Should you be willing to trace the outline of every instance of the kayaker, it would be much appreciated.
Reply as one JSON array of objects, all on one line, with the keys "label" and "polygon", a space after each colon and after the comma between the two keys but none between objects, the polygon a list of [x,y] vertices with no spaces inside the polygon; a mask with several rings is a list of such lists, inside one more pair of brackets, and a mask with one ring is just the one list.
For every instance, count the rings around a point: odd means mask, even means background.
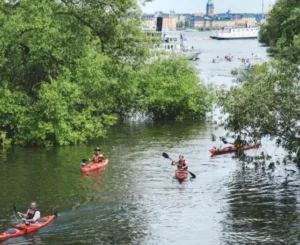
[{"label": "kayaker", "polygon": [[99,152],[102,150],[98,147],[95,149],[95,153],[93,157],[92,162],[97,163],[99,163],[103,161],[104,159],[103,155]]},{"label": "kayaker", "polygon": [[186,170],[188,169],[188,165],[186,160],[185,160],[183,155],[179,155],[179,159],[178,162],[173,161],[172,164],[172,165],[176,165],[177,163],[177,168],[180,170]]},{"label": "kayaker", "polygon": [[37,203],[34,201],[32,201],[30,207],[27,211],[26,214],[19,212],[18,213],[19,216],[24,218],[21,219],[27,224],[31,223],[35,223],[36,221],[36,220],[40,219],[41,215],[37,208]]},{"label": "kayaker", "polygon": [[240,148],[244,146],[244,141],[242,140],[240,135],[239,134],[234,142],[234,145],[235,147]]}]

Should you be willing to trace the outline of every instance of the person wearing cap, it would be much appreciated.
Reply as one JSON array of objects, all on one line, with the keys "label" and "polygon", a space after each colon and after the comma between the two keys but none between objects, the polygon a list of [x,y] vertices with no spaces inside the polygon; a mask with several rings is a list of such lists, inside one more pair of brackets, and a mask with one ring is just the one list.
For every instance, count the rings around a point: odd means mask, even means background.
[{"label": "person wearing cap", "polygon": [[93,156],[92,162],[97,163],[101,163],[99,162],[103,161],[104,157],[103,156],[100,152],[101,152],[101,150],[98,146],[95,150],[95,154]]},{"label": "person wearing cap", "polygon": [[176,165],[177,163],[177,168],[180,170],[186,170],[188,169],[188,165],[186,160],[185,160],[183,155],[179,155],[179,159],[178,162],[173,161],[172,164],[172,165]]}]

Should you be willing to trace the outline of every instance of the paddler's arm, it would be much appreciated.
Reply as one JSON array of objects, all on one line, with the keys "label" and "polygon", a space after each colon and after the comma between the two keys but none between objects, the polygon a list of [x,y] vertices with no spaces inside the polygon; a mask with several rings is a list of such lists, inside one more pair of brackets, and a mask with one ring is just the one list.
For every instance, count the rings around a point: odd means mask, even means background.
[{"label": "paddler's arm", "polygon": [[18,215],[21,217],[25,217],[26,215],[26,214],[19,212],[18,211]]}]

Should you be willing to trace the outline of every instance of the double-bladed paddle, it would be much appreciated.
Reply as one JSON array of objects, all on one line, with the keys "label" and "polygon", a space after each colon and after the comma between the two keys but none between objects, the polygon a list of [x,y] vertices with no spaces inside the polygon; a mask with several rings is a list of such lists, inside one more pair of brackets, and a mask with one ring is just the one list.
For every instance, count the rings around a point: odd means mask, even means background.
[{"label": "double-bladed paddle", "polygon": [[[172,161],[173,162],[175,161],[171,159],[167,153],[163,153],[162,156]],[[189,171],[188,171],[192,178],[196,178],[196,175]]]}]

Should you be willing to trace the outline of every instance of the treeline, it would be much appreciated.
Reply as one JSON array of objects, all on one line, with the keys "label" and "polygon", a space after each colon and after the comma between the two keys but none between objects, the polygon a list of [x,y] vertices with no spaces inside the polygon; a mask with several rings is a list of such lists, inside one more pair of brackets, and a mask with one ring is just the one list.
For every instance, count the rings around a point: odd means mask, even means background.
[{"label": "treeline", "polygon": [[194,69],[190,63],[179,58],[150,59],[149,42],[137,42],[148,38],[140,31],[140,11],[135,0],[111,0],[107,1],[89,0],[30,0],[14,1],[0,0],[0,142],[4,145],[63,145],[84,142],[92,138],[104,136],[108,128],[120,118],[136,112],[143,112],[157,119],[179,120],[204,118],[211,105],[211,98],[206,87],[200,82]]},{"label": "treeline", "polygon": [[241,75],[237,80],[237,86],[233,87],[230,91],[221,91],[219,101],[223,108],[223,112],[229,115],[225,121],[224,126],[233,133],[239,134],[259,140],[263,137],[269,137],[276,140],[277,143],[292,151],[300,153],[297,149],[300,145],[300,141],[297,137],[300,132],[300,71],[299,67],[300,55],[300,0],[278,0],[271,12],[265,24],[261,27],[260,34],[260,42],[269,46],[268,51],[273,57],[270,62],[255,66],[248,74]]}]

